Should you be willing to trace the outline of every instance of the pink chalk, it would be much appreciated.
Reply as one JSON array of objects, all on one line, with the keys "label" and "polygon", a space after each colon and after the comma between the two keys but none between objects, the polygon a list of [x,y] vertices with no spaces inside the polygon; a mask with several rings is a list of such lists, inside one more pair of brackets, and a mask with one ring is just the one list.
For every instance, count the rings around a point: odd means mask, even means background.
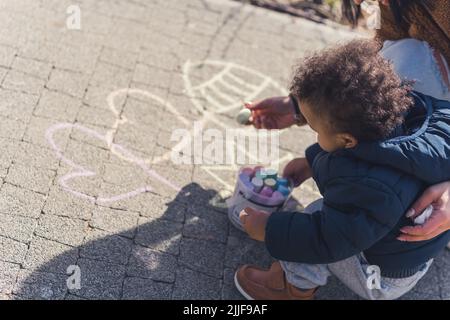
[{"label": "pink chalk", "polygon": [[264,186],[260,193],[261,195],[267,197],[271,197],[273,193],[273,190],[269,187],[265,186],[265,188]]}]

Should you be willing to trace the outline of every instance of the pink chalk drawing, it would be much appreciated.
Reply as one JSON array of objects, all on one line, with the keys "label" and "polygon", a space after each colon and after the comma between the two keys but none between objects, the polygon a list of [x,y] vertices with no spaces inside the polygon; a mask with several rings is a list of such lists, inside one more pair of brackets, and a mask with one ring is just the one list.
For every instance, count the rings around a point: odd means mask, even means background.
[{"label": "pink chalk drawing", "polygon": [[[224,130],[231,127],[224,122],[223,115],[242,106],[242,101],[252,101],[269,88],[283,95],[288,93],[278,83],[269,77],[255,70],[230,62],[211,60],[192,62],[188,60],[183,66],[181,75],[185,88],[185,92],[201,116],[195,122],[203,127],[209,122]],[[46,139],[60,160],[71,167],[72,171],[60,178],[58,182],[64,190],[77,197],[83,198],[98,203],[107,203],[131,198],[154,189],[149,186],[144,186],[125,193],[97,198],[72,188],[69,183],[72,179],[95,176],[97,173],[82,166],[67,158],[54,140],[54,135],[57,131],[73,129],[106,143],[111,153],[123,160],[138,166],[152,179],[167,186],[176,192],[182,190],[178,186],[150,168],[154,164],[170,161],[171,151],[167,151],[160,155],[145,159],[137,156],[121,145],[113,142],[114,135],[122,124],[134,124],[123,115],[115,104],[115,100],[120,96],[125,95],[129,97],[136,95],[141,96],[156,102],[172,115],[174,120],[180,123],[180,127],[187,128],[194,140],[198,131],[194,130],[193,121],[185,117],[168,101],[148,91],[134,88],[123,88],[111,92],[107,97],[106,102],[110,112],[116,117],[110,129],[103,135],[94,130],[78,124],[64,123],[59,123],[49,127],[46,133]],[[230,171],[236,171],[238,168],[236,164],[230,165],[205,166],[200,167],[227,190],[232,191],[235,187],[221,178],[217,172]],[[219,70],[216,74],[199,84],[193,84],[190,78],[195,78],[196,67],[211,66]],[[292,155],[288,153],[277,161],[280,163],[292,159]],[[204,98],[208,103],[207,109],[199,103],[196,97]],[[249,126],[246,130],[256,134],[256,130]],[[256,80],[252,82],[247,80],[246,76]],[[255,155],[249,154],[249,158],[257,159]],[[226,88],[222,93],[221,88]],[[283,130],[278,134],[283,134]],[[173,147],[177,148],[178,144]]]},{"label": "pink chalk drawing", "polygon": [[106,136],[100,134],[94,130],[85,127],[78,124],[64,123],[59,123],[49,127],[46,131],[46,139],[60,160],[72,168],[71,172],[63,176],[59,179],[59,183],[64,190],[78,197],[89,200],[96,203],[107,203],[127,199],[152,190],[151,186],[146,186],[124,193],[107,197],[94,197],[78,191],[74,190],[68,183],[70,180],[81,177],[87,177],[96,175],[96,173],[81,166],[64,156],[64,155],[54,139],[54,135],[57,131],[71,129],[75,129],[95,138],[110,144],[110,145],[115,151],[124,155],[127,159],[140,167],[149,177],[153,178],[161,183],[167,185],[175,191],[178,192],[182,189],[171,182],[148,167],[143,160],[135,156],[123,146],[110,142]]}]

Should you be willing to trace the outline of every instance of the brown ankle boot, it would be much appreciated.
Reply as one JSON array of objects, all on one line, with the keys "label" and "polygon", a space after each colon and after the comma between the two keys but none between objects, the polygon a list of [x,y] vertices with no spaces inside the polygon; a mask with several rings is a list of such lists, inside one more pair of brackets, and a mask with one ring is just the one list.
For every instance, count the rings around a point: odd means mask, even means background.
[{"label": "brown ankle boot", "polygon": [[264,270],[255,266],[245,265],[239,268],[235,274],[235,284],[237,288],[244,297],[249,300],[312,300],[318,287],[307,290],[299,290],[286,281],[286,278],[283,269],[278,261],[272,264],[269,270]]}]

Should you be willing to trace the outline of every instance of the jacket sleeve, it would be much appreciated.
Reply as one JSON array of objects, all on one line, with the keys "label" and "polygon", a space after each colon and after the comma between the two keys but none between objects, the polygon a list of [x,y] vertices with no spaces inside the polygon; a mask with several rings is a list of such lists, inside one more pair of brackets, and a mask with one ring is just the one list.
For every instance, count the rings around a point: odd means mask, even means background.
[{"label": "jacket sleeve", "polygon": [[327,186],[322,209],[309,215],[296,212],[276,212],[271,215],[266,226],[265,244],[268,250],[273,257],[280,260],[304,263],[317,264],[331,263],[342,260],[359,253],[370,247],[387,234],[397,223],[405,212],[405,208],[395,194],[385,185],[377,180],[364,178],[339,178],[331,182]]}]

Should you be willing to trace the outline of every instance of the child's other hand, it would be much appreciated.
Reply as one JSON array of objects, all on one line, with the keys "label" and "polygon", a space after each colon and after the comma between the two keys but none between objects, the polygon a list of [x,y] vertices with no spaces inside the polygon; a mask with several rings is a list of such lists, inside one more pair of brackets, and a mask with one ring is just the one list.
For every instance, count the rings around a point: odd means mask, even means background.
[{"label": "child's other hand", "polygon": [[245,230],[251,238],[263,242],[265,239],[265,230],[268,218],[271,214],[264,211],[257,210],[249,207],[240,212],[240,220]]},{"label": "child's other hand", "polygon": [[295,187],[297,187],[306,180],[312,176],[312,171],[306,158],[296,158],[288,163],[284,169],[283,176],[288,179],[293,183]]}]

